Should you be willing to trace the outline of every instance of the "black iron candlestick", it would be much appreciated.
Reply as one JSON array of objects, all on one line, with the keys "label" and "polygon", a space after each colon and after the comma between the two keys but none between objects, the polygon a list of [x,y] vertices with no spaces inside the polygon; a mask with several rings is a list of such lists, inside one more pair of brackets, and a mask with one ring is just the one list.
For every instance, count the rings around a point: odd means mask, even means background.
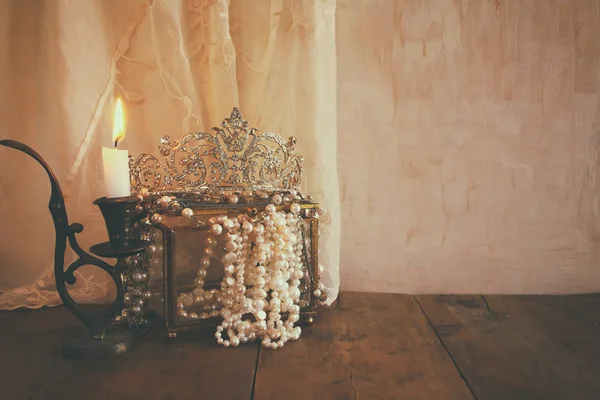
[{"label": "black iron candlestick", "polygon": [[[134,221],[134,211],[138,198],[134,196],[113,199],[99,198],[94,202],[100,209],[105,220],[110,241],[92,246],[90,252],[104,258],[117,258],[114,267],[102,260],[87,253],[78,245],[75,234],[83,231],[83,225],[77,223],[69,224],[63,194],[55,175],[49,166],[38,153],[25,144],[11,140],[1,140],[0,145],[16,149],[32,157],[45,169],[51,183],[51,193],[49,207],[54,223],[56,236],[55,249],[55,278],[58,293],[63,303],[74,316],[83,322],[90,332],[64,342],[62,347],[64,356],[71,357],[86,358],[120,354],[130,349],[133,343],[133,333],[119,327],[108,327],[113,316],[122,311],[124,294],[122,274],[126,257],[140,253],[150,246],[150,242],[131,238],[131,232]],[[77,281],[73,272],[85,265],[92,265],[100,268],[109,274],[116,285],[117,295],[115,302],[109,307],[99,312],[85,311],[74,301],[68,292],[66,284],[72,285]],[[64,270],[64,263],[67,239],[78,258]]]}]

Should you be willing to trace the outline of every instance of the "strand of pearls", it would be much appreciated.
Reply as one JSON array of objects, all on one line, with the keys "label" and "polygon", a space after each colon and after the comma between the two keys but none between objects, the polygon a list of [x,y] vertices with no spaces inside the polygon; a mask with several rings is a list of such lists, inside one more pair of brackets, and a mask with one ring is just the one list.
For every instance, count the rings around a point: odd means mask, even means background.
[{"label": "strand of pearls", "polygon": [[[200,261],[200,265],[194,283],[195,287],[191,293],[180,293],[177,300],[178,314],[180,317],[192,319],[205,319],[211,317],[215,317],[219,315],[218,307],[223,301],[222,297],[217,289],[204,290],[205,279],[207,275],[207,271],[211,264],[211,257],[214,257],[215,249],[217,242],[214,237],[208,236],[206,240],[206,245],[204,249],[204,254]],[[195,306],[203,306],[203,312],[199,314],[194,311],[188,311]]]},{"label": "strand of pearls", "polygon": [[[223,320],[215,333],[217,343],[226,347],[233,346],[260,338],[264,347],[275,349],[282,346],[289,340],[295,340],[300,336],[301,328],[293,325],[299,320],[300,280],[303,275],[303,266],[301,260],[302,244],[298,239],[300,205],[294,204],[290,207],[291,213],[279,212],[273,204],[266,206],[262,219],[255,220],[243,214],[233,218],[222,216],[213,221],[209,221],[211,231],[214,236],[225,234],[225,253],[222,259],[225,275],[221,286],[223,298],[223,307],[220,311]],[[242,318],[250,313],[255,319]],[[286,321],[282,317],[282,313],[287,313]]]}]

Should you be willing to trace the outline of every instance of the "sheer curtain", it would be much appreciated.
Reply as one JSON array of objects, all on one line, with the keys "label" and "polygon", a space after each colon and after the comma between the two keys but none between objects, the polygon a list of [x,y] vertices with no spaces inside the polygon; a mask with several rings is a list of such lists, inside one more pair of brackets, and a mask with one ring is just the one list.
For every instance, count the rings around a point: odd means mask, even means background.
[{"label": "sheer curtain", "polygon": [[[320,201],[326,213],[322,218],[320,259],[325,267],[324,281],[331,301],[337,297],[339,285],[340,211],[337,168],[335,0],[184,0],[122,1],[118,0],[52,1],[4,0],[0,2],[0,118],[1,137],[22,141],[37,150],[53,168],[64,190],[70,221],[83,223],[86,229],[78,238],[84,248],[107,238],[102,218],[92,201],[103,194],[101,147],[110,145],[113,99],[118,95],[124,96],[128,133],[122,145],[132,154],[156,153],[161,135],[176,137],[191,131],[208,131],[228,116],[234,106],[239,106],[245,119],[260,130],[298,137],[297,151],[305,157],[307,170],[302,189]],[[42,168],[24,155],[8,148],[0,148],[0,215],[1,221],[0,260],[0,310],[60,304],[52,278],[54,231],[47,205],[50,189]],[[80,301],[93,301],[106,297],[110,285],[96,269],[83,268],[72,294]]]}]

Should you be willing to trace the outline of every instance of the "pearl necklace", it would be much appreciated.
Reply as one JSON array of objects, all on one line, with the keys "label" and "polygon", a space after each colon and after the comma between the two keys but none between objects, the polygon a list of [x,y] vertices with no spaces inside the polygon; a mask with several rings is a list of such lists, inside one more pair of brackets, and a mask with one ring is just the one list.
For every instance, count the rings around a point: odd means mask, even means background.
[{"label": "pearl necklace", "polygon": [[[242,213],[236,217],[221,216],[209,219],[210,233],[195,283],[196,287],[192,294],[181,293],[178,298],[179,316],[193,319],[220,316],[224,319],[217,327],[215,335],[218,344],[228,347],[235,347],[242,343],[260,338],[264,347],[275,349],[282,346],[289,340],[295,340],[300,336],[301,328],[293,324],[299,320],[300,280],[304,276],[301,258],[303,246],[300,232],[302,220],[299,216],[302,207],[295,203],[290,206],[290,212],[277,211],[273,203],[267,206],[264,213],[256,220]],[[225,253],[221,260],[225,272],[220,293],[214,289],[208,292],[203,289],[207,269],[210,265],[210,258],[217,243],[217,237],[225,234]],[[204,306],[212,310],[208,313],[188,313],[185,309],[199,303],[214,300],[213,304]],[[252,314],[254,321],[242,317]],[[216,310],[217,303],[222,303],[222,309]],[[283,321],[283,313],[287,313],[287,319]],[[223,338],[224,332],[228,338]]]}]

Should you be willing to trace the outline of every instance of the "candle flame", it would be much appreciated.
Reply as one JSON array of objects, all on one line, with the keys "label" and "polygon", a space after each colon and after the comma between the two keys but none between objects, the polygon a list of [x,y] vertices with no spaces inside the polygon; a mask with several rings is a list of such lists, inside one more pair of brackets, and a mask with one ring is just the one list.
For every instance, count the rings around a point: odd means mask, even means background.
[{"label": "candle flame", "polygon": [[125,127],[123,111],[122,102],[120,96],[117,100],[115,110],[113,128],[113,132],[112,139],[114,143],[114,147],[117,148],[119,141],[123,139],[125,135]]}]

